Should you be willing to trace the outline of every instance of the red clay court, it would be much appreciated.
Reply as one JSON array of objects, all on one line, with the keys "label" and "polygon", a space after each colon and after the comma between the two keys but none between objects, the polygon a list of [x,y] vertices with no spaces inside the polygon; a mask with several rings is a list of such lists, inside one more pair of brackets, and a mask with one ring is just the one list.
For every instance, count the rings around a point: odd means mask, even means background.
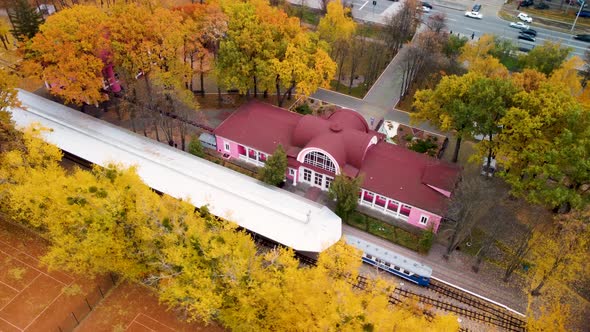
[{"label": "red clay court", "polygon": [[156,294],[150,289],[137,284],[123,283],[115,287],[116,279],[110,275],[94,278],[88,278],[70,275],[57,271],[50,272],[41,265],[39,259],[47,249],[47,242],[29,231],[18,226],[0,221],[0,332],[37,331],[43,332],[96,331],[128,331],[133,332],[146,331],[210,331],[215,332],[224,330],[216,325],[205,326],[197,323],[187,323],[180,319],[175,311],[167,311],[165,306],[159,304]]}]

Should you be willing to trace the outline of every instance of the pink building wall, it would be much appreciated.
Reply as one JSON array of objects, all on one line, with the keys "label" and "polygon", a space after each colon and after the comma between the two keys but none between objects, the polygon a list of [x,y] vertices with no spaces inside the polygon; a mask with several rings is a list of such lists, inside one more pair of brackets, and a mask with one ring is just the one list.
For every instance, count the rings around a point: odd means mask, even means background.
[{"label": "pink building wall", "polygon": [[[433,232],[437,233],[442,217],[437,215],[415,207],[412,207],[407,222],[408,223],[414,226],[425,230],[432,227]],[[229,154],[233,158],[239,158],[238,143],[232,141],[216,135],[217,151],[223,154]],[[297,177],[299,169],[295,169],[295,178],[289,175],[289,170],[287,170],[286,178],[295,183],[299,180]],[[428,221],[426,225],[420,224],[420,217],[423,215],[428,217]],[[229,143],[230,147],[229,151],[225,151],[225,143]],[[433,188],[446,196],[446,192],[434,187]]]},{"label": "pink building wall", "polygon": [[[239,157],[238,148],[238,144],[232,141],[223,138],[219,136],[216,136],[217,151],[223,154],[229,153],[232,158],[237,158]],[[223,143],[229,143],[230,147],[230,150],[228,151],[225,150],[225,144]]]},{"label": "pink building wall", "polygon": [[[420,209],[415,207],[412,207],[411,211],[407,222],[412,225],[416,227],[424,229],[428,229],[432,226],[432,232],[437,233],[440,223],[441,217],[437,215]],[[428,217],[428,221],[426,225],[420,224],[420,219],[422,215]]]}]

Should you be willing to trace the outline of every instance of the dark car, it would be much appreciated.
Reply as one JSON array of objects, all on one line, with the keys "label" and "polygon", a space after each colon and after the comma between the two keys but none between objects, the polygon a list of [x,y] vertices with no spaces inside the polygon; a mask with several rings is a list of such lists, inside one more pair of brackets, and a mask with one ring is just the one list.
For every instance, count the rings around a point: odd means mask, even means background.
[{"label": "dark car", "polygon": [[534,5],[534,4],[533,0],[524,0],[520,2],[519,6],[522,7],[528,7]]},{"label": "dark car", "polygon": [[547,3],[541,2],[534,6],[535,10],[536,9],[542,10],[550,8],[549,7],[549,5],[545,4]]},{"label": "dark car", "polygon": [[535,42],[535,37],[532,36],[527,34],[521,34],[523,33],[519,34],[518,39],[534,42]]},{"label": "dark car", "polygon": [[579,34],[574,36],[574,39],[587,42],[590,42],[590,34]]},{"label": "dark car", "polygon": [[472,7],[472,11],[474,12],[478,12],[480,11],[482,6],[480,4],[476,4]]},{"label": "dark car", "polygon": [[535,37],[537,36],[537,31],[533,29],[529,29],[531,28],[527,29],[524,29],[520,31],[520,33],[529,35]]},{"label": "dark car", "polygon": [[433,9],[433,6],[427,2],[421,2],[421,5],[424,7],[431,9]]},{"label": "dark car", "polygon": [[582,10],[584,11],[580,11],[579,16],[580,17],[590,17],[590,11]]}]

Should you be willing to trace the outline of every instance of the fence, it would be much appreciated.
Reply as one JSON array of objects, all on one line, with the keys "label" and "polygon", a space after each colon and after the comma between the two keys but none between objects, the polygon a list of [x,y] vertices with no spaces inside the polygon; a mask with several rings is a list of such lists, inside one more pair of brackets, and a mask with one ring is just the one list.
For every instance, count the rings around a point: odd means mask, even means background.
[{"label": "fence", "polygon": [[62,322],[58,324],[54,331],[63,332],[69,332],[74,330],[92,311],[105,297],[108,292],[117,284],[118,277],[111,273],[103,277],[99,278],[96,287],[82,297],[76,297],[79,301],[68,314],[64,317]]}]

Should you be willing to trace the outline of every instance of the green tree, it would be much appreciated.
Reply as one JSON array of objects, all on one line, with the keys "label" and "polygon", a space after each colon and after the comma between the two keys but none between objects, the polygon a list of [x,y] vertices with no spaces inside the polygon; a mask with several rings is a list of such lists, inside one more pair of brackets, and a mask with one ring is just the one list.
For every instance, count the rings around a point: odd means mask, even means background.
[{"label": "green tree", "polygon": [[472,134],[485,136],[477,145],[479,152],[475,157],[478,164],[481,160],[481,156],[485,156],[488,170],[490,169],[491,161],[494,156],[497,149],[497,143],[494,137],[501,132],[500,121],[513,104],[513,97],[518,90],[510,80],[482,77],[477,79],[471,87],[468,93],[470,97],[470,105],[474,111],[474,120],[476,124]]},{"label": "green tree", "polygon": [[202,145],[199,139],[196,135],[193,135],[188,145],[188,152],[193,155],[203,158],[205,157],[205,153]]},{"label": "green tree", "polygon": [[478,78],[478,75],[470,73],[463,76],[445,76],[434,90],[429,89],[416,91],[414,105],[418,112],[410,114],[412,121],[428,121],[443,130],[454,130],[456,134],[456,144],[453,156],[453,162],[457,162],[462,141],[464,137],[470,137],[474,131],[475,111],[472,107],[471,97],[468,93],[475,82]]},{"label": "green tree", "polygon": [[350,213],[354,211],[358,204],[358,199],[363,177],[359,176],[353,179],[341,173],[336,176],[330,186],[329,191],[329,195],[331,199],[335,199],[337,203],[336,206],[336,214],[344,220],[347,220]]},{"label": "green tree", "polygon": [[507,170],[499,174],[511,185],[514,193],[527,198],[530,202],[542,204],[550,208],[569,210],[572,207],[581,207],[590,201],[590,196],[585,188],[590,181],[588,159],[590,155],[590,130],[588,130],[590,118],[589,111],[581,106],[571,94],[565,83],[554,80],[547,80],[523,85],[531,91],[520,91],[514,98],[514,107],[510,108],[500,122],[504,130],[496,137],[498,162]]},{"label": "green tree", "polygon": [[282,146],[281,147],[280,143],[272,155],[268,157],[264,166],[265,167],[260,168],[258,176],[260,180],[271,185],[277,186],[284,181],[287,169],[287,156]]},{"label": "green tree", "polygon": [[545,41],[542,45],[534,48],[529,52],[519,58],[520,66],[524,68],[534,69],[548,76],[556,69],[560,67],[568,57],[572,50],[570,47],[564,47],[558,42]]},{"label": "green tree", "polygon": [[40,25],[44,22],[42,15],[33,7],[29,5],[29,1],[25,0],[15,0],[12,6],[7,10],[9,19],[12,22],[13,28],[11,32],[17,40],[22,41],[33,38],[39,30]]}]

